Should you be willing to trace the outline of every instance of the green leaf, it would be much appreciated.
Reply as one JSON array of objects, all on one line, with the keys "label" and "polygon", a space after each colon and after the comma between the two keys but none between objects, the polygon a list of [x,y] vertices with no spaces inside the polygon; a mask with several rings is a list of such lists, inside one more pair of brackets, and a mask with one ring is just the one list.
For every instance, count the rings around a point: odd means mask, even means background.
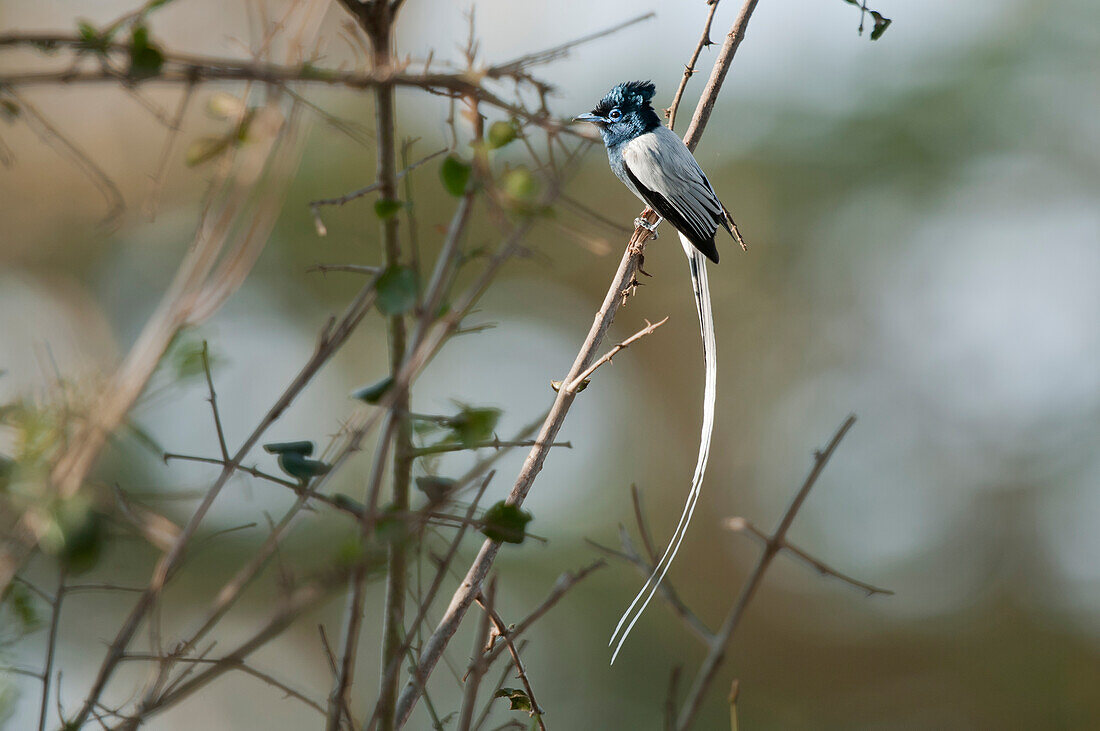
[{"label": "green leaf", "polygon": [[32,632],[41,625],[41,619],[35,606],[35,600],[27,586],[18,582],[12,582],[3,598],[3,603],[7,605],[18,620],[23,632]]},{"label": "green leaf", "polygon": [[416,478],[416,487],[426,495],[430,504],[435,504],[444,501],[447,497],[455,488],[457,484],[456,480],[449,478],[429,475]]},{"label": "green leaf", "polygon": [[532,173],[525,167],[519,167],[510,171],[504,176],[503,187],[508,196],[517,201],[527,201],[534,197],[538,189],[538,184]]},{"label": "green leaf", "polygon": [[147,79],[159,75],[165,59],[158,46],[150,42],[148,30],[144,24],[137,24],[132,27],[131,36],[130,61],[129,76],[135,79]]},{"label": "green leaf", "polygon": [[518,125],[515,119],[508,121],[498,121],[493,123],[490,127],[488,134],[488,141],[491,149],[498,149],[505,146],[515,140],[518,135]]},{"label": "green leaf", "polygon": [[302,456],[311,456],[315,447],[313,441],[291,441],[285,442],[268,443],[263,445],[264,450],[272,454],[296,453]]},{"label": "green leaf", "polygon": [[450,155],[443,161],[440,171],[441,178],[445,188],[452,196],[461,197],[464,193],[471,174],[472,166],[468,163],[461,160],[455,155]]},{"label": "green leaf", "polygon": [[226,137],[219,137],[205,136],[194,140],[188,147],[185,154],[185,164],[190,167],[195,167],[216,158],[230,148],[230,139]]},{"label": "green leaf", "polygon": [[111,40],[111,33],[105,33],[101,34],[99,30],[89,22],[81,20],[77,24],[78,33],[82,44],[86,50],[99,54],[106,54]]},{"label": "green leaf", "polygon": [[47,552],[56,556],[69,573],[78,574],[88,571],[98,562],[104,545],[105,527],[101,516],[86,499],[80,496],[58,503],[50,516],[40,544]]},{"label": "green leaf", "polygon": [[870,41],[878,40],[885,32],[892,22],[892,20],[884,17],[877,11],[870,11],[874,21],[874,28],[870,35]]},{"label": "green leaf", "polygon": [[374,209],[376,214],[379,218],[384,220],[392,217],[398,213],[405,205],[403,201],[397,200],[383,200],[377,200],[374,204]]},{"label": "green leaf", "polygon": [[452,438],[467,447],[471,447],[487,441],[492,438],[502,412],[495,408],[476,408],[463,405],[459,414],[452,418],[449,424],[452,434]]},{"label": "green leaf", "polygon": [[393,386],[393,376],[388,376],[380,380],[355,390],[350,395],[351,398],[357,399],[369,404],[377,404],[388,390]]},{"label": "green leaf", "polygon": [[344,493],[337,493],[332,496],[333,503],[338,506],[356,513],[361,516],[365,511],[365,506]]},{"label": "green leaf", "polygon": [[314,477],[327,473],[332,467],[326,463],[310,459],[299,452],[284,452],[279,455],[278,464],[283,471],[303,482],[307,482]]},{"label": "green leaf", "polygon": [[500,501],[485,511],[482,517],[483,526],[481,532],[493,541],[521,544],[526,537],[525,526],[534,518],[531,514],[516,506]]},{"label": "green leaf", "polygon": [[503,687],[494,694],[493,698],[508,698],[511,704],[509,710],[525,711],[532,714],[535,713],[530,699],[524,690],[520,689]]},{"label": "green leaf", "polygon": [[379,310],[386,315],[401,315],[414,307],[417,299],[418,287],[416,272],[412,268],[395,265],[388,268],[380,277],[377,284],[378,297],[377,301]]}]

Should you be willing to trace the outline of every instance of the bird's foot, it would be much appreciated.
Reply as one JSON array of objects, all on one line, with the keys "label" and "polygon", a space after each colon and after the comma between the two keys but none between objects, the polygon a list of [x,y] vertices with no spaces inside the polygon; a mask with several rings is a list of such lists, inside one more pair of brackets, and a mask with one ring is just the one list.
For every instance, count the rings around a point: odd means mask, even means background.
[{"label": "bird's foot", "polygon": [[639,217],[634,220],[634,228],[643,228],[650,232],[651,238],[655,239],[659,238],[659,234],[657,233],[656,229],[660,222],[660,219],[656,223],[650,224],[646,219]]}]

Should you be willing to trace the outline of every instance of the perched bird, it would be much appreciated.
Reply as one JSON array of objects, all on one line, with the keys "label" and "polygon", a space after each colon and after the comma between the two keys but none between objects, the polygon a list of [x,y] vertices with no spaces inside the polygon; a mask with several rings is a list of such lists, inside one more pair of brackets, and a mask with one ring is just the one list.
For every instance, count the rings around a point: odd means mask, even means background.
[{"label": "perched bird", "polygon": [[613,663],[623,644],[666,574],[679,549],[696,506],[707,463],[715,413],[717,366],[713,317],[706,268],[706,258],[716,263],[720,258],[714,241],[720,224],[733,236],[732,221],[691,152],[682,140],[662,123],[650,102],[656,92],[652,82],[622,82],[610,90],[591,112],[574,117],[574,121],[592,122],[599,129],[606,147],[611,170],[628,188],[661,218],[651,226],[641,217],[634,222],[652,230],[666,219],[677,231],[688,261],[701,328],[705,371],[703,418],[697,463],[688,497],[678,525],[659,563],[618,624],[609,644],[617,642],[612,658]]}]

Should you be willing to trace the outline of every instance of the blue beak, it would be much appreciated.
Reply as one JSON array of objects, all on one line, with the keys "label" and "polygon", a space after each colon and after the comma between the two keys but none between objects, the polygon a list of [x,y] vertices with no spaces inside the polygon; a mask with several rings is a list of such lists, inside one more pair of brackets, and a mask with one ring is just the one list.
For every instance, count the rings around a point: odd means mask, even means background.
[{"label": "blue beak", "polygon": [[590,122],[596,124],[607,124],[608,120],[605,118],[590,112],[573,117],[573,122]]}]

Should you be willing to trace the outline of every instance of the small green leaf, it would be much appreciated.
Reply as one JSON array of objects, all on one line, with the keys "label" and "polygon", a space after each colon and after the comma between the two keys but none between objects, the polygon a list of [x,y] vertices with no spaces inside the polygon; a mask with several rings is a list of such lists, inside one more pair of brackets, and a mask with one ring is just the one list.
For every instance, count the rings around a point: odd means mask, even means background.
[{"label": "small green leaf", "polygon": [[278,454],[295,453],[304,456],[311,456],[314,450],[314,443],[311,441],[292,441],[286,442],[267,443],[263,446],[264,450],[272,454]]},{"label": "small green leaf", "polygon": [[472,166],[454,155],[450,155],[443,161],[440,171],[441,178],[445,188],[452,196],[459,197],[463,195],[471,174]]},{"label": "small green leaf", "polygon": [[429,475],[416,478],[416,487],[425,494],[431,504],[436,504],[442,502],[455,488],[457,481],[450,478]]},{"label": "small green leaf", "polygon": [[364,402],[370,404],[377,404],[388,390],[393,386],[393,376],[388,376],[376,382],[362,387],[350,393],[350,397]]},{"label": "small green leaf", "polygon": [[22,632],[31,632],[38,628],[42,622],[35,605],[35,600],[27,586],[17,582],[11,582],[3,598],[3,603],[9,606],[21,626]]},{"label": "small green leaf", "polygon": [[518,126],[515,120],[509,121],[498,121],[493,123],[490,127],[488,134],[488,141],[491,149],[498,149],[505,146],[515,140],[518,135]]},{"label": "small green leaf", "polygon": [[526,201],[532,198],[537,192],[538,184],[531,172],[525,167],[519,167],[510,171],[504,176],[502,189],[513,199],[519,201]]},{"label": "small green leaf", "polygon": [[452,418],[449,424],[453,439],[468,447],[475,446],[491,439],[493,435],[502,412],[495,408],[476,408],[463,405],[459,414]]},{"label": "small green leaf", "polygon": [[46,551],[56,556],[69,573],[76,574],[83,573],[93,568],[98,561],[103,549],[105,534],[105,527],[101,516],[85,498],[79,496],[59,503],[53,511],[49,519],[40,544]]},{"label": "small green leaf", "polygon": [[878,40],[885,32],[892,22],[892,20],[884,17],[877,11],[870,11],[874,21],[874,28],[870,35],[870,41]]},{"label": "small green leaf", "polygon": [[416,303],[418,290],[417,274],[412,268],[395,265],[388,268],[380,277],[377,284],[378,297],[377,301],[379,310],[386,315],[399,315],[411,310]]},{"label": "small green leaf", "polygon": [[314,477],[325,474],[330,470],[331,466],[321,461],[309,459],[300,452],[291,451],[279,453],[278,464],[283,471],[303,482],[307,482]]},{"label": "small green leaf", "polygon": [[194,140],[187,148],[185,155],[185,162],[188,167],[196,167],[217,157],[230,148],[230,141],[228,137],[219,137],[205,136]]},{"label": "small green leaf", "polygon": [[384,220],[392,217],[398,213],[405,205],[403,201],[397,200],[383,200],[377,200],[374,204],[374,209],[376,214],[379,218]]},{"label": "small green leaf", "polygon": [[341,493],[337,493],[332,496],[333,503],[339,507],[356,513],[361,516],[365,511],[364,505],[345,494]]},{"label": "small green leaf", "polygon": [[147,79],[159,75],[165,59],[159,48],[150,41],[147,27],[142,24],[132,26],[131,39],[129,77],[136,79]]},{"label": "small green leaf", "polygon": [[520,689],[503,687],[494,694],[493,698],[508,698],[511,704],[509,710],[517,711],[525,711],[532,714],[534,713],[533,706],[529,697],[524,690]]},{"label": "small green leaf", "polygon": [[81,39],[81,43],[86,50],[99,54],[105,54],[108,49],[111,39],[109,33],[101,34],[99,30],[89,22],[81,20],[77,22],[78,33]]},{"label": "small green leaf", "polygon": [[521,544],[526,536],[525,530],[526,526],[533,518],[531,514],[516,506],[500,501],[485,511],[482,517],[483,526],[481,532],[493,541]]}]

